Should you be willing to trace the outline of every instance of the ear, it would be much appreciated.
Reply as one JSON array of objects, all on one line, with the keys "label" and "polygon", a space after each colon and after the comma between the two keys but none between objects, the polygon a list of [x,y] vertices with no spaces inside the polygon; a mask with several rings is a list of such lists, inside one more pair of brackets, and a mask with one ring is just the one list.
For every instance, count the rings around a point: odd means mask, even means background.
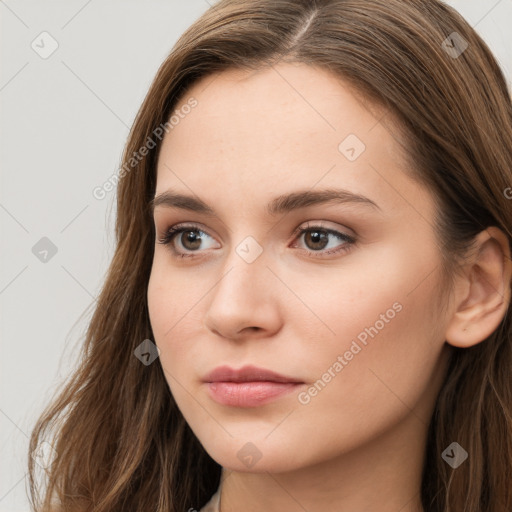
[{"label": "ear", "polygon": [[449,322],[445,336],[447,343],[456,347],[465,348],[478,344],[492,334],[497,328],[504,317],[510,304],[512,272],[512,265],[510,248],[507,236],[498,227],[490,227],[475,236],[475,248],[468,260],[464,274],[457,282],[455,297],[455,313]]}]

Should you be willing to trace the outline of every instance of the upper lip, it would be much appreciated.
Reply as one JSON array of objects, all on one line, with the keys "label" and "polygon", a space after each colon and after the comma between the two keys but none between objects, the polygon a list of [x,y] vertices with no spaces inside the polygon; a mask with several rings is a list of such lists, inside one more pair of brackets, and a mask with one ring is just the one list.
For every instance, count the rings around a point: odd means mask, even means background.
[{"label": "upper lip", "polygon": [[250,365],[246,365],[238,369],[234,369],[228,366],[221,366],[216,368],[204,377],[204,382],[243,382],[266,381],[276,382],[299,383],[303,382],[301,380],[279,374],[270,370]]}]

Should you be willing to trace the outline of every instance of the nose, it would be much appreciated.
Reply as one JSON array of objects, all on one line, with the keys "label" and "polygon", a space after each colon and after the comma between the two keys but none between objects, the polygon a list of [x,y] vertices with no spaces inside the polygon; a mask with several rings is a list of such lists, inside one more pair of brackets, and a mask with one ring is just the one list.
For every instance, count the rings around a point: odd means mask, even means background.
[{"label": "nose", "polygon": [[218,335],[228,339],[237,340],[249,337],[254,338],[260,338],[272,336],[278,332],[282,324],[282,313],[278,296],[281,283],[269,269],[266,260],[262,255],[253,262],[247,263],[235,253],[224,268],[224,272],[208,295],[210,301],[205,317],[205,324],[208,329]]}]

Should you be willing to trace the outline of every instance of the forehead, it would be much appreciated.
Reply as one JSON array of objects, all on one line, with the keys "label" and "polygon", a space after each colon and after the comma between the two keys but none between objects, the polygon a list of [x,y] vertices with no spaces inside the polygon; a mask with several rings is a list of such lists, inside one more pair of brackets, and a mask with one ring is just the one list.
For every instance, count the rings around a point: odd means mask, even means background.
[{"label": "forehead", "polygon": [[176,108],[178,112],[193,97],[198,105],[180,116],[180,121],[165,136],[160,153],[157,170],[157,193],[174,188],[203,197],[209,191],[242,196],[246,198],[263,198],[289,192],[291,187],[304,189],[320,185],[327,187],[341,187],[370,196],[378,196],[396,205],[400,195],[409,193],[416,185],[403,172],[406,161],[395,130],[391,133],[390,115],[386,110],[368,102],[338,77],[324,70],[302,64],[281,63],[258,71],[229,70],[202,78],[187,91]]},{"label": "forehead", "polygon": [[[263,157],[261,149],[269,151],[279,146],[286,140],[287,147],[294,143],[305,149],[312,145],[319,146],[320,141],[325,140],[324,150],[349,132],[363,137],[378,121],[385,111],[381,108],[364,101],[363,97],[336,76],[320,68],[299,64],[282,63],[276,66],[264,68],[256,71],[238,70],[229,70],[205,77],[191,87],[176,107],[179,111],[190,97],[198,99],[198,105],[186,124],[197,131],[197,143],[219,144],[221,150],[230,146],[230,141],[236,140],[238,144],[244,143],[243,151]],[[179,134],[175,132],[174,143],[179,146],[183,141]],[[206,133],[211,137],[201,142],[200,137]],[[184,130],[174,130],[189,138]],[[304,139],[311,142],[304,147]],[[257,143],[264,143],[263,147],[257,147]]]}]

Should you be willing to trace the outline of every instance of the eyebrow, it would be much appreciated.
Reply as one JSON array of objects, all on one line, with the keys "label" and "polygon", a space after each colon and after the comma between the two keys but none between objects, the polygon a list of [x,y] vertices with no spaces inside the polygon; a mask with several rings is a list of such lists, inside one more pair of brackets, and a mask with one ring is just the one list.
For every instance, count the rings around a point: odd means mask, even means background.
[{"label": "eyebrow", "polygon": [[[330,203],[339,204],[358,204],[380,210],[380,207],[373,201],[365,196],[359,195],[343,189],[325,189],[315,191],[307,190],[294,192],[278,196],[271,201],[267,206],[266,210],[268,215],[273,216],[314,205]],[[156,207],[162,207],[187,210],[192,211],[214,217],[219,217],[213,208],[197,197],[166,191],[154,197],[149,203],[150,210],[153,214]]]}]

